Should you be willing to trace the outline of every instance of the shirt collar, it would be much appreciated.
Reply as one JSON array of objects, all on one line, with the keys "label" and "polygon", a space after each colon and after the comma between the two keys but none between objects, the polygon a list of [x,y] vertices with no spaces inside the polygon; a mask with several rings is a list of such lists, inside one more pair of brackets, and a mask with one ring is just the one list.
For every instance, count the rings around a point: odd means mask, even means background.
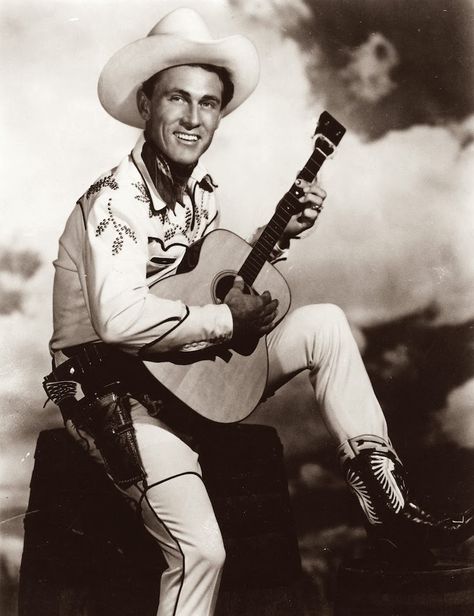
[{"label": "shirt collar", "polygon": [[[150,175],[142,157],[142,149],[146,139],[142,131],[131,153],[132,158],[146,184],[152,200],[153,209],[158,211],[163,209],[167,206],[160,195]],[[212,192],[217,186],[213,181],[211,177],[207,172],[206,168],[198,161],[192,172],[187,185],[193,187],[197,182],[202,189]]]}]

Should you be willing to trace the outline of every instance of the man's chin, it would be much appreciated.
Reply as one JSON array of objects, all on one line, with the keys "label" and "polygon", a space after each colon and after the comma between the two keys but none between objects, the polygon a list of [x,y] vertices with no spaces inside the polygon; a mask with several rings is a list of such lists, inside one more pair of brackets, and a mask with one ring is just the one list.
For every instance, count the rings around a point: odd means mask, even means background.
[{"label": "man's chin", "polygon": [[187,151],[183,152],[181,147],[180,150],[171,152],[167,154],[168,158],[173,162],[180,165],[193,165],[197,163],[202,153],[202,149],[191,150],[191,148]]}]

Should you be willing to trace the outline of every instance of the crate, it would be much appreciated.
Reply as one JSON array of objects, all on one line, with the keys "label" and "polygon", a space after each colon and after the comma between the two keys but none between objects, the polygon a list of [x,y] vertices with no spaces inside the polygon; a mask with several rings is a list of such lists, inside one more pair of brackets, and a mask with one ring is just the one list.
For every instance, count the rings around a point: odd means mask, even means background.
[{"label": "crate", "polygon": [[[159,598],[159,578],[166,565],[157,545],[144,529],[134,512],[112,485],[102,469],[88,458],[63,429],[41,431],[37,442],[28,509],[25,519],[25,541],[20,573],[19,616],[155,616]],[[231,425],[214,424],[200,436],[199,451],[203,476],[220,525],[227,554],[217,611],[217,616],[297,616],[303,613],[300,596],[301,565],[289,497],[281,443],[275,430],[267,426],[239,424]]]}]

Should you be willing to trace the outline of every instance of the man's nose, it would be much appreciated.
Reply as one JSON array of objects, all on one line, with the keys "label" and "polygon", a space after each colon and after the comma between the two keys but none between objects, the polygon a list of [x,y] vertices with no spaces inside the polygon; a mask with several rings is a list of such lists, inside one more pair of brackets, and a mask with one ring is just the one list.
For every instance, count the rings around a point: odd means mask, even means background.
[{"label": "man's nose", "polygon": [[188,128],[194,128],[200,124],[200,119],[199,108],[197,104],[189,103],[186,108],[186,111],[182,119],[183,125]]}]

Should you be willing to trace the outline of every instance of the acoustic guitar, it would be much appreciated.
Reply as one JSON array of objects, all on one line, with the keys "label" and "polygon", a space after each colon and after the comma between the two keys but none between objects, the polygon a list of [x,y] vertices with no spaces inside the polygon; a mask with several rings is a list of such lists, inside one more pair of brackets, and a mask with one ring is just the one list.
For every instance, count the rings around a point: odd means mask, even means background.
[{"label": "acoustic guitar", "polygon": [[[302,209],[298,199],[304,194],[295,182],[278,204],[273,216],[253,246],[228,230],[221,229],[213,231],[188,248],[175,274],[160,280],[150,287],[150,292],[161,298],[179,300],[189,305],[205,305],[211,303],[222,303],[237,274],[243,278],[246,292],[256,294],[268,290],[279,302],[276,324],[280,322],[289,310],[291,298],[290,291],[284,278],[268,259],[291,217]],[[144,362],[145,366],[162,385],[189,407],[207,419],[222,423],[238,422],[248,416],[260,402],[266,386],[268,371],[268,356],[265,336],[259,338],[235,339],[203,348],[159,354]],[[315,133],[314,151],[296,178],[312,182],[327,157],[332,156],[346,129],[326,111],[319,118]]]}]

